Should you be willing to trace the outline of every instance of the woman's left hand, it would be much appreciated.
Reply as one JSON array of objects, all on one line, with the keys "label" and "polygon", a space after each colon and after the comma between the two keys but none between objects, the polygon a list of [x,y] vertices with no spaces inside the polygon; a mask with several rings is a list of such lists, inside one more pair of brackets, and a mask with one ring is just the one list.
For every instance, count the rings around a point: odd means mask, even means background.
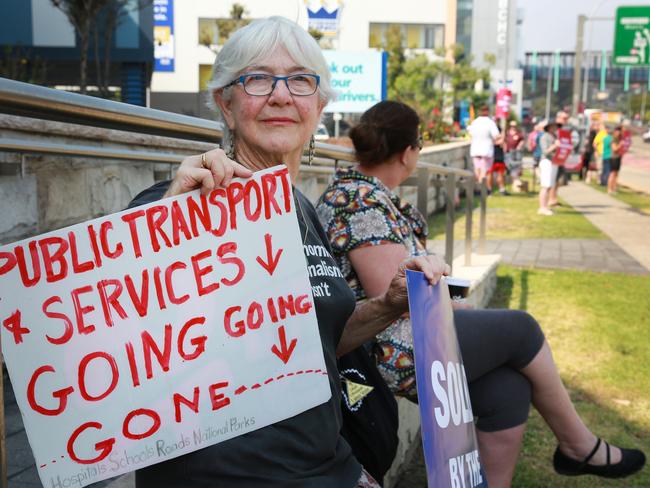
[{"label": "woman's left hand", "polygon": [[421,256],[414,257],[404,260],[400,265],[397,272],[391,281],[388,289],[385,294],[385,300],[387,304],[401,310],[406,311],[408,308],[408,298],[406,282],[406,269],[422,272],[431,285],[435,285],[439,281],[442,276],[448,276],[450,273],[450,267],[444,261],[444,259],[436,255]]}]

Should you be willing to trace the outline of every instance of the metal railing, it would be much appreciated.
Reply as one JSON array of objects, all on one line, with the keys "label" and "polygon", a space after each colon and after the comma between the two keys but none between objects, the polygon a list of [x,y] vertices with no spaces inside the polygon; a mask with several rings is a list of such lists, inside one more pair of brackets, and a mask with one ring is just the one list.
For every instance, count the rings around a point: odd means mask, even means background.
[{"label": "metal railing", "polygon": [[[212,143],[220,142],[222,137],[222,126],[218,122],[71,93],[0,78],[0,113],[112,129]],[[417,188],[417,207],[427,217],[431,187],[429,183],[431,174],[443,177],[446,191],[446,230],[445,259],[451,266],[453,259],[454,227],[456,190],[459,183],[466,191],[465,266],[471,265],[473,200],[475,187],[472,171],[418,161],[416,174],[402,184]],[[105,158],[123,161],[145,161],[177,164],[188,154],[177,151],[165,152],[134,150],[79,144],[64,144],[40,140],[33,137],[17,138],[0,138],[0,151],[13,152],[24,154],[46,154],[80,156],[94,158]],[[349,148],[317,142],[315,146],[315,164],[311,166],[302,164],[301,171],[306,174],[332,174],[338,165],[355,162],[354,152]],[[0,374],[0,488],[7,488],[7,453],[5,447],[5,422],[3,396],[3,378]],[[486,191],[484,183],[481,189],[479,253],[485,253]]]}]

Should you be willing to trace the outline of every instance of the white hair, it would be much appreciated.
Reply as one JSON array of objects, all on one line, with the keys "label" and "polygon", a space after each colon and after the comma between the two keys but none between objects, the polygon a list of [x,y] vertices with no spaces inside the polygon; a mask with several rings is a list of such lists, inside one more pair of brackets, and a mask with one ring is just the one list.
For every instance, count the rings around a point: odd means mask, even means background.
[{"label": "white hair", "polygon": [[[283,17],[273,16],[268,18],[256,20],[235,32],[223,46],[217,56],[213,66],[211,80],[208,84],[208,106],[216,112],[219,118],[223,120],[223,116],[214,100],[214,93],[237,78],[248,67],[272,55],[278,47],[283,47],[295,63],[312,71],[320,77],[319,96],[325,104],[334,99],[336,95],[330,84],[330,72],[326,61],[319,46],[312,36],[296,23]],[[229,131],[227,126],[224,122],[224,140],[228,140]],[[227,99],[229,94],[227,89],[223,96]]]}]

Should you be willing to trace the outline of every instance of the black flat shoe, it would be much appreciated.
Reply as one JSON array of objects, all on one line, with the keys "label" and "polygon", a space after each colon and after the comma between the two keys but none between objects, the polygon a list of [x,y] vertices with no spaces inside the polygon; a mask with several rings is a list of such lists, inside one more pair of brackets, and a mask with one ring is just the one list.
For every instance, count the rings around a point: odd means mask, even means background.
[{"label": "black flat shoe", "polygon": [[555,471],[559,474],[569,476],[576,476],[589,474],[607,478],[622,478],[630,475],[638,471],[644,466],[646,458],[641,450],[620,448],[621,452],[621,460],[615,464],[611,464],[610,459],[610,445],[605,441],[607,461],[605,465],[590,465],[589,462],[598,450],[602,441],[599,438],[595,446],[589,455],[582,461],[577,461],[570,458],[563,454],[558,447],[554,454],[553,463]]}]

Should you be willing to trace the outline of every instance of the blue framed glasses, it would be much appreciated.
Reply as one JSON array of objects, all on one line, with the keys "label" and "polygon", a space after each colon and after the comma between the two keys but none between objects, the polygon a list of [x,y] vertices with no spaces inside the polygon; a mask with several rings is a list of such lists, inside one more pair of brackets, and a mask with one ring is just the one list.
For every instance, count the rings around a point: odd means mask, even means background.
[{"label": "blue framed glasses", "polygon": [[314,94],[319,86],[320,80],[320,76],[313,74],[309,74],[303,73],[286,76],[278,76],[260,73],[253,73],[249,74],[243,74],[228,84],[223,87],[227,88],[241,83],[247,95],[256,96],[265,96],[272,93],[278,81],[283,81],[291,94],[297,96],[309,96]]}]

